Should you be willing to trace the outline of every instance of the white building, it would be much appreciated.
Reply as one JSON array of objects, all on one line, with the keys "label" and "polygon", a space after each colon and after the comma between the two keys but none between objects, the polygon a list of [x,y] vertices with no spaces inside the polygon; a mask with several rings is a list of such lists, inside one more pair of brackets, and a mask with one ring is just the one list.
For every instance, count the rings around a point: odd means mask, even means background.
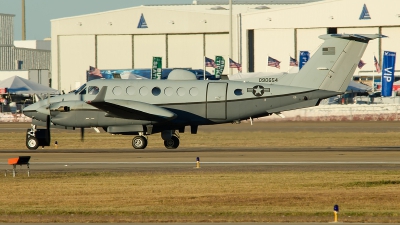
[{"label": "white building", "polygon": [[[102,69],[150,68],[153,56],[162,56],[164,68],[182,67],[203,68],[204,61],[203,56],[213,58],[217,55],[223,56],[227,64],[230,50],[229,41],[229,5],[212,4],[214,2],[198,0],[191,5],[142,6],[94,14],[51,20],[53,87],[67,92],[86,82],[86,72],[90,65]],[[300,50],[315,51],[322,42],[317,36],[328,33],[379,33],[389,36],[389,38],[375,40],[371,42],[362,58],[367,64],[358,73],[372,73],[374,54],[381,63],[383,51],[388,50],[397,52],[400,48],[398,41],[400,36],[400,0],[328,0],[322,1],[308,0],[291,0],[283,1],[259,0],[252,4],[239,4],[235,1],[232,15],[232,59],[243,64],[243,71],[256,72],[260,71],[285,72],[289,70],[289,56],[297,58]],[[281,69],[266,66],[268,55],[281,61]],[[228,64],[223,74],[229,74]],[[203,2],[211,4],[199,5]],[[209,73],[213,69],[208,68]],[[234,74],[238,71],[233,69]]]},{"label": "white building", "polygon": [[[14,45],[13,22],[14,15],[0,13],[0,81],[16,75],[48,86],[51,78],[51,76],[49,72],[51,64],[51,54],[50,50],[44,47],[46,42],[49,48],[49,41],[17,41]],[[34,48],[32,43],[35,43]]]},{"label": "white building", "polygon": [[51,49],[51,41],[49,40],[15,40],[14,42],[14,46],[18,48],[39,49],[37,50],[46,50],[50,51]]}]

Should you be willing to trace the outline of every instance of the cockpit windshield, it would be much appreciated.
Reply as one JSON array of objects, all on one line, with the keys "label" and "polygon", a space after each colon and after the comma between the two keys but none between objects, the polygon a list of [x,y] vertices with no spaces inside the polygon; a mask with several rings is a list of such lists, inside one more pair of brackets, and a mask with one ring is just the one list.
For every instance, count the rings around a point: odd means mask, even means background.
[{"label": "cockpit windshield", "polygon": [[[82,94],[86,94],[86,89],[85,91],[86,85],[87,84],[83,84],[80,88],[75,91],[75,94],[79,94],[78,93]],[[82,93],[79,92],[83,91],[82,92]]]}]

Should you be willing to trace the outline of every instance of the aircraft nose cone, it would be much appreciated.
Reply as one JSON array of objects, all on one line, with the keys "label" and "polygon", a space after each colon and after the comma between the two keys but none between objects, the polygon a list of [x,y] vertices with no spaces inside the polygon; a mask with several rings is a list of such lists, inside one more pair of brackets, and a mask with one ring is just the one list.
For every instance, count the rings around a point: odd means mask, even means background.
[{"label": "aircraft nose cone", "polygon": [[38,108],[37,107],[37,112],[40,113],[47,115],[50,115],[50,112],[48,107],[46,106],[42,106]]},{"label": "aircraft nose cone", "polygon": [[41,105],[37,103],[36,103],[34,104],[33,104],[24,108],[23,110],[23,114],[28,117],[33,118],[37,120],[46,121],[48,115],[50,115],[50,113],[46,105]]},{"label": "aircraft nose cone", "polygon": [[23,114],[28,117],[32,117],[35,112],[37,112],[36,109],[35,105],[34,107],[35,104],[31,105],[30,105],[24,108],[23,110]]}]

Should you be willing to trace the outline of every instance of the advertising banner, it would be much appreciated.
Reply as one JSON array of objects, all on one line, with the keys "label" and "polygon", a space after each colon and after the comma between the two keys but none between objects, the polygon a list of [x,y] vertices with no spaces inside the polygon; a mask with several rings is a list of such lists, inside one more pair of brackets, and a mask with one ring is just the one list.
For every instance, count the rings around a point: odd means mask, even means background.
[{"label": "advertising banner", "polygon": [[300,57],[299,70],[301,70],[301,69],[309,59],[310,57],[310,53],[307,51],[300,51]]},{"label": "advertising banner", "polygon": [[153,60],[151,74],[151,79],[159,79],[159,80],[161,79],[162,69],[162,57],[153,57]]},{"label": "advertising banner", "polygon": [[215,78],[219,79],[221,76],[224,70],[225,65],[225,61],[223,57],[221,56],[216,56],[215,61],[216,68],[215,69]]},{"label": "advertising banner", "polygon": [[382,85],[381,94],[383,97],[392,96],[392,92],[394,79],[395,63],[396,59],[396,52],[384,51],[383,59],[382,76]]}]

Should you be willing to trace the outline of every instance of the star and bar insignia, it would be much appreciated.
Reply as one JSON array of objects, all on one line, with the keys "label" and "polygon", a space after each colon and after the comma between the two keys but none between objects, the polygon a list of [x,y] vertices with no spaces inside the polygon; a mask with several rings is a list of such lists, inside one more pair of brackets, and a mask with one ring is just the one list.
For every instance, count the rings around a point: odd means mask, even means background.
[{"label": "star and bar insignia", "polygon": [[258,97],[263,96],[265,92],[270,92],[270,88],[264,88],[264,87],[260,85],[257,85],[252,88],[247,88],[247,92],[252,92],[253,94],[254,95]]}]

